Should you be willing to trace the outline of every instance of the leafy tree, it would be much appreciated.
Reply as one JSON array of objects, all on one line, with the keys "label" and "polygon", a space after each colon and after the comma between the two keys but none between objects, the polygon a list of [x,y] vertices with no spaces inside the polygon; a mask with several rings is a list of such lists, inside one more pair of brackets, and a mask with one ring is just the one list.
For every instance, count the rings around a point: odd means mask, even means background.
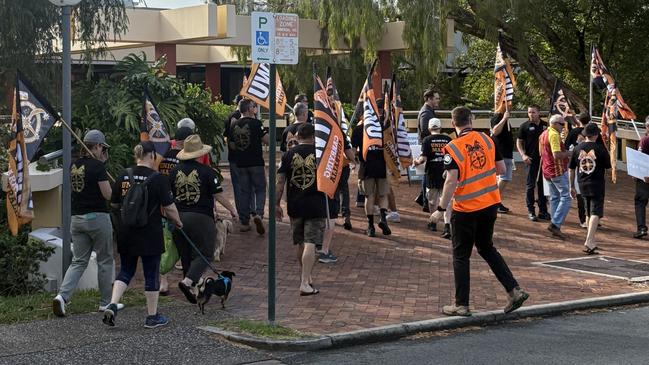
[{"label": "leafy tree", "polygon": [[[60,75],[60,65],[54,64],[59,58],[55,55],[57,42],[60,38],[60,9],[46,0],[0,0],[0,35],[0,90],[10,90],[15,76],[16,69],[20,68],[51,101],[56,104],[59,94],[54,86],[59,85]],[[73,38],[87,49],[91,45],[104,45],[107,40],[126,32],[128,21],[122,0],[84,0],[73,9]],[[10,98],[7,91],[7,96],[0,99],[0,107],[6,108]],[[90,60],[94,53],[87,52],[85,56]]]}]

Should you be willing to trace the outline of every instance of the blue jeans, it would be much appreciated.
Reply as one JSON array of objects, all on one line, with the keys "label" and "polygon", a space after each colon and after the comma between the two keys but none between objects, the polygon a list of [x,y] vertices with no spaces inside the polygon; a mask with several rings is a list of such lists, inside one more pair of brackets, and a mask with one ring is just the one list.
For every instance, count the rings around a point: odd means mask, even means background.
[{"label": "blue jeans", "polygon": [[562,175],[549,180],[550,192],[550,211],[552,224],[560,228],[562,225],[571,207],[571,198],[568,178],[568,174],[567,172]]},{"label": "blue jeans", "polygon": [[145,282],[145,291],[151,292],[155,292],[159,291],[160,263],[161,255],[139,256],[132,256],[124,254],[120,254],[120,271],[115,280],[123,282],[128,286],[136,271],[138,259],[141,259],[142,263]]},{"label": "blue jeans", "polygon": [[238,208],[239,217],[241,224],[248,225],[251,216],[255,216],[263,217],[266,195],[266,189],[265,166],[239,167],[235,168],[240,188],[240,194]]}]

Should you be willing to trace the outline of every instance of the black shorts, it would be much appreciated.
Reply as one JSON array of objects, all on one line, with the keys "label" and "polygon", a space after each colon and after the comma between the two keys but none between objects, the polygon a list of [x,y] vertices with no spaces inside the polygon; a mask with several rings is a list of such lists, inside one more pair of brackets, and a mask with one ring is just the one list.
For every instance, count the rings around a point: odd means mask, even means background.
[{"label": "black shorts", "polygon": [[604,195],[600,195],[596,196],[583,196],[584,202],[586,206],[586,210],[589,215],[594,215],[600,218],[604,217],[603,216],[604,208]]}]

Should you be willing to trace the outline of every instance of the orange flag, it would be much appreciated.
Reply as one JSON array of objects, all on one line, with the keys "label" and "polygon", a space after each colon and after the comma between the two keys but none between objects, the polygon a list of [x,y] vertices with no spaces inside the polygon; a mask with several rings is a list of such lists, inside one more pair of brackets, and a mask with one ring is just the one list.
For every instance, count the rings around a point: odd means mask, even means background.
[{"label": "orange flag", "polygon": [[513,100],[514,88],[516,84],[516,80],[509,60],[503,53],[501,49],[500,40],[498,42],[495,63],[494,74],[495,78],[494,87],[494,107],[495,113],[503,113],[507,110],[511,109]]},{"label": "orange flag", "polygon": [[[247,97],[253,100],[258,104],[268,109],[270,105],[270,65],[266,63],[257,64],[253,63],[252,65],[250,74],[247,79],[244,78],[244,83],[241,90],[240,95]],[[276,115],[282,117],[285,111],[287,100],[279,74],[276,70]]]},{"label": "orange flag", "polygon": [[343,165],[344,153],[344,136],[341,128],[337,121],[336,115],[327,95],[321,80],[314,72],[314,116],[317,174],[317,186],[318,190],[324,193],[332,200],[337,189],[340,179]]},{"label": "orange flag", "polygon": [[363,99],[363,149],[362,151],[363,159],[367,159],[367,153],[372,147],[383,148],[383,138],[382,125],[379,119],[378,110],[375,93],[373,88],[372,77],[375,63],[374,63],[368,74],[362,93]]}]

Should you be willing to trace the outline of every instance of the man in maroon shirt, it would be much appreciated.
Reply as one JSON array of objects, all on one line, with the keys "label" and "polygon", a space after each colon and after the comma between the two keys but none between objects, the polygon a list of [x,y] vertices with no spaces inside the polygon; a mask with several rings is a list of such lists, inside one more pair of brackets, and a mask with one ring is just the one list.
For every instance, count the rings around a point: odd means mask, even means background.
[{"label": "man in maroon shirt", "polygon": [[[648,229],[646,223],[646,207],[649,200],[649,176],[644,178],[644,181],[636,178],[636,191],[634,199],[635,203],[635,212],[637,227],[637,231],[632,237],[639,239],[647,235]],[[638,150],[645,154],[649,154],[649,115],[645,120],[645,135],[640,139]]]}]

